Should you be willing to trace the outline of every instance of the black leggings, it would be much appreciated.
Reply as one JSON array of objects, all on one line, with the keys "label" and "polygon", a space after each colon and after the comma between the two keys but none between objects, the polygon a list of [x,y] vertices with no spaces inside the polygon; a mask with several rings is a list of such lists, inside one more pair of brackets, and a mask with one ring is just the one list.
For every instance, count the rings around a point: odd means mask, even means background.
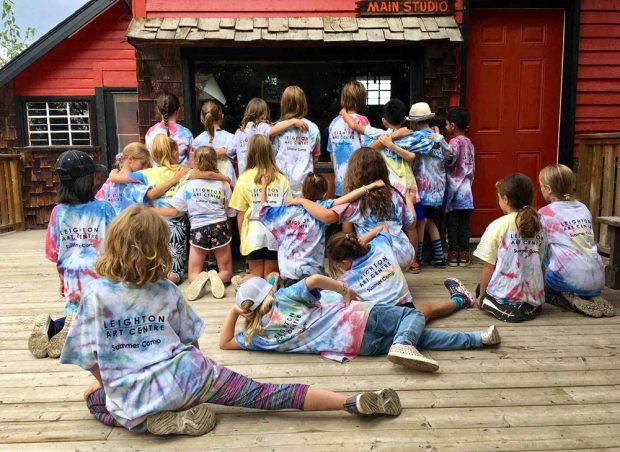
[{"label": "black leggings", "polygon": [[446,214],[446,220],[449,252],[455,251],[460,252],[467,251],[469,250],[470,228],[470,219],[472,211],[471,209],[466,209],[464,210],[454,210]]}]

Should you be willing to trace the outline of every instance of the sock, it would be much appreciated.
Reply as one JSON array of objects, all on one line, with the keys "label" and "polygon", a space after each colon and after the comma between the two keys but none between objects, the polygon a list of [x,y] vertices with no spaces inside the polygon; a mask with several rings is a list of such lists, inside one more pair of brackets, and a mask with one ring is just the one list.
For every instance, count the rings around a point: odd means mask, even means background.
[{"label": "sock", "polygon": [[423,241],[419,241],[417,245],[417,250],[416,259],[420,262],[422,262],[423,258],[423,246],[424,242]]},{"label": "sock", "polygon": [[360,413],[357,406],[357,399],[359,395],[360,394],[355,394],[348,397],[343,406],[345,410],[346,411],[352,414],[356,414],[359,415]]},{"label": "sock", "polygon": [[463,297],[455,295],[451,297],[451,300],[455,302],[457,310],[463,309],[465,306],[465,300]]},{"label": "sock", "polygon": [[433,255],[434,257],[439,259],[443,258],[443,250],[442,243],[440,239],[438,239],[431,242],[433,251]]}]

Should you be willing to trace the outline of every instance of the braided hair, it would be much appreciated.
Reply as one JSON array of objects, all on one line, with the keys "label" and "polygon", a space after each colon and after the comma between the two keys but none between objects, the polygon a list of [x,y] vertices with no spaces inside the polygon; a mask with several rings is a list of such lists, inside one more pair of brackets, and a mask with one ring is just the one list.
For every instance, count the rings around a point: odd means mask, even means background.
[{"label": "braided hair", "polygon": [[180,109],[180,102],[177,96],[173,94],[169,93],[164,93],[159,96],[157,100],[157,108],[162,117],[166,130],[166,134],[170,137],[169,124],[169,118]]},{"label": "braided hair", "polygon": [[341,262],[348,259],[353,260],[358,258],[367,254],[370,249],[370,245],[365,245],[359,242],[358,236],[354,233],[339,232],[332,235],[329,240],[326,247],[326,253],[328,260],[328,269],[331,276],[336,278],[343,273]]}]

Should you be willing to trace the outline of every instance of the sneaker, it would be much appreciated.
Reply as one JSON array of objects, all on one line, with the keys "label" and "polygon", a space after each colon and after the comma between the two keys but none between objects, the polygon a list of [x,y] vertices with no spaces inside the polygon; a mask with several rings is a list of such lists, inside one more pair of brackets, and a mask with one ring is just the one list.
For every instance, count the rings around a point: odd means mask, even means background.
[{"label": "sneaker", "polygon": [[217,422],[215,414],[205,402],[188,410],[175,412],[167,411],[148,416],[146,421],[147,429],[151,434],[158,435],[183,434],[193,436],[200,436],[205,434],[214,429]]},{"label": "sneaker", "polygon": [[465,308],[469,308],[473,305],[474,299],[472,295],[460,280],[456,278],[447,278],[444,282],[444,286],[448,289],[451,297],[455,296],[463,298],[465,302],[464,305]]},{"label": "sneaker", "polygon": [[32,331],[28,341],[28,346],[29,350],[35,358],[44,358],[48,356],[48,349],[49,341],[48,332],[52,319],[48,314],[41,314],[33,317]]},{"label": "sneaker", "polygon": [[571,308],[572,309],[578,312],[591,317],[599,318],[603,316],[603,310],[602,306],[598,303],[592,300],[584,299],[580,297],[574,293],[568,292],[562,292],[561,295],[568,303]]},{"label": "sneaker", "polygon": [[344,404],[344,409],[353,414],[365,416],[383,414],[391,416],[398,416],[402,411],[400,399],[396,391],[392,389],[381,389],[383,390],[372,392],[366,392],[350,396]]},{"label": "sneaker", "polygon": [[189,285],[185,290],[184,294],[187,300],[193,301],[199,298],[203,291],[204,287],[210,279],[209,272],[201,272]]},{"label": "sneaker", "polygon": [[454,267],[458,266],[459,264],[459,253],[456,251],[450,251],[448,255],[448,259],[447,261],[449,266]]},{"label": "sneaker", "polygon": [[233,275],[231,279],[231,284],[233,287],[235,291],[235,293],[238,291],[240,287],[243,282],[243,277],[240,275]]},{"label": "sneaker", "polygon": [[437,362],[422,355],[413,345],[401,344],[393,344],[390,348],[387,357],[388,360],[393,363],[402,365],[406,367],[425,372],[434,372],[438,370],[439,366]]},{"label": "sneaker", "polygon": [[418,260],[414,260],[408,270],[411,273],[416,274],[420,273],[420,264]]},{"label": "sneaker", "polygon": [[565,298],[561,294],[553,292],[545,292],[545,303],[548,304],[553,305],[565,310],[572,310],[571,306]]},{"label": "sneaker", "polygon": [[495,325],[492,325],[486,329],[480,332],[482,340],[482,345],[495,345],[501,343],[501,338],[499,333]]},{"label": "sneaker", "polygon": [[65,322],[62,330],[50,338],[47,353],[50,358],[59,358],[61,354],[73,320],[76,313],[72,313],[65,318]]},{"label": "sneaker", "polygon": [[281,282],[280,276],[278,272],[272,272],[267,276],[267,281],[272,287],[269,293],[269,295],[274,295],[280,287],[280,280]]},{"label": "sneaker", "polygon": [[459,258],[458,256],[459,261],[458,265],[461,267],[465,267],[469,266],[472,262],[471,255],[469,251],[463,251],[459,253]]},{"label": "sneaker", "polygon": [[209,270],[207,273],[210,283],[210,289],[212,294],[214,298],[220,299],[224,297],[225,291],[225,287],[223,282],[219,276],[218,272],[214,270]]},{"label": "sneaker", "polygon": [[446,261],[444,257],[433,257],[429,262],[430,265],[434,267],[441,268],[445,268],[446,266]]},{"label": "sneaker", "polygon": [[602,310],[603,316],[610,317],[616,316],[615,315],[615,309],[613,305],[607,300],[599,296],[594,296],[596,297],[591,297],[591,301],[600,305]]}]

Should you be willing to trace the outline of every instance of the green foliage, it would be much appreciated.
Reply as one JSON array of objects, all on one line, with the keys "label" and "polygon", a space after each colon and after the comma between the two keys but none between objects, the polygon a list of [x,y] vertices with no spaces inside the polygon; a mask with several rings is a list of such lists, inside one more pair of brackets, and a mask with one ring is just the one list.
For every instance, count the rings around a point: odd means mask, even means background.
[{"label": "green foliage", "polygon": [[2,12],[0,22],[0,67],[2,67],[28,47],[27,41],[35,36],[35,29],[28,27],[23,33],[16,21],[13,9],[14,7],[14,0],[1,0]]}]

